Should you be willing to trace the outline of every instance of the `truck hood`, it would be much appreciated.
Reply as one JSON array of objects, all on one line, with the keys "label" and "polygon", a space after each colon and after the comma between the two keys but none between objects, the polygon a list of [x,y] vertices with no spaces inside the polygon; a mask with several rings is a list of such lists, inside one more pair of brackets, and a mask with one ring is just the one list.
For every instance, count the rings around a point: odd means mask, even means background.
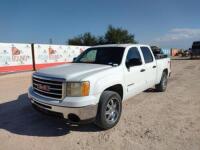
[{"label": "truck hood", "polygon": [[108,70],[106,69],[112,68],[112,66],[106,65],[93,64],[75,63],[69,63],[71,64],[66,64],[57,66],[44,69],[42,69],[36,72],[36,74],[49,77],[63,78],[69,81],[79,81],[84,77],[88,75],[90,75],[94,74],[103,70]]}]

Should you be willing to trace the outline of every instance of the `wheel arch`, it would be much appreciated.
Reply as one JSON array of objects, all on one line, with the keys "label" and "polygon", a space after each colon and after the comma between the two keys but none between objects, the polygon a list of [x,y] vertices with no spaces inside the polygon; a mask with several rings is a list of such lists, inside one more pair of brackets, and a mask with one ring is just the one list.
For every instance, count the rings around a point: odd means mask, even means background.
[{"label": "wheel arch", "polygon": [[166,68],[162,71],[165,72],[167,73],[167,77],[168,75],[168,68]]},{"label": "wheel arch", "polygon": [[123,100],[124,94],[123,86],[120,84],[116,84],[114,85],[113,85],[104,89],[102,93],[105,91],[113,91],[119,94],[121,98],[121,100]]}]

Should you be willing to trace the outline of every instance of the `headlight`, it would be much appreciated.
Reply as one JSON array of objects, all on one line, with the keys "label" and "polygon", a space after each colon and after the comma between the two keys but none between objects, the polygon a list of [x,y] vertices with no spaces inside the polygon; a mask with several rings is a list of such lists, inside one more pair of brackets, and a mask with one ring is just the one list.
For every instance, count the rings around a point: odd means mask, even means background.
[{"label": "headlight", "polygon": [[89,82],[68,82],[66,86],[66,95],[68,96],[77,97],[84,96],[88,96],[89,94],[90,86]]}]

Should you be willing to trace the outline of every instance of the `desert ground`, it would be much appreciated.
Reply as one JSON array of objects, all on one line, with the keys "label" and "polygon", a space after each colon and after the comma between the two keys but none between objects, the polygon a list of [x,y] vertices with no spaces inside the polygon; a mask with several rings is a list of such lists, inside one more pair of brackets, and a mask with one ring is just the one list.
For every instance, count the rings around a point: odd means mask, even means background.
[{"label": "desert ground", "polygon": [[78,126],[69,124],[62,120],[39,113],[33,109],[27,96],[27,90],[30,85],[32,72],[20,73],[5,75],[0,76],[0,150],[72,150],[80,150],[104,149],[115,150],[119,149],[128,150],[200,150],[200,60],[194,60],[180,59],[178,60],[172,60],[172,73],[168,83],[167,91],[163,93],[156,92],[152,89],[144,92],[123,103],[123,111],[120,121],[116,127],[106,131],[102,131],[94,125],[92,124]]}]

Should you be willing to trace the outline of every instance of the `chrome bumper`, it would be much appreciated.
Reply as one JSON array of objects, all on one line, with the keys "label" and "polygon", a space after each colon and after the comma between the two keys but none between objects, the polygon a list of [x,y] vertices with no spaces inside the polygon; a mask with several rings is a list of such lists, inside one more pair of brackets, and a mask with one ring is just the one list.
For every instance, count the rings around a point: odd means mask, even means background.
[{"label": "chrome bumper", "polygon": [[95,105],[91,105],[82,107],[66,107],[50,105],[45,103],[43,103],[31,98],[31,103],[36,106],[40,108],[40,109],[47,110],[47,111],[61,113],[65,119],[70,119],[69,116],[72,115],[76,115],[80,120],[81,121],[93,119],[96,117],[97,111],[97,107],[99,106]]}]

